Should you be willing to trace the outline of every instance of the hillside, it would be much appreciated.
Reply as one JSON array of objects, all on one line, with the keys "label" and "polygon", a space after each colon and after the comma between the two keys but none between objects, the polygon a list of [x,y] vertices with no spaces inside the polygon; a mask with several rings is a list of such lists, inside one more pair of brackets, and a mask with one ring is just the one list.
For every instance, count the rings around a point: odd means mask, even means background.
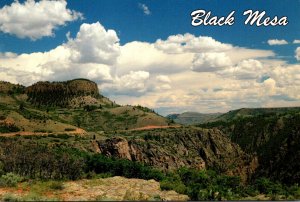
[{"label": "hillside", "polygon": [[90,132],[97,132],[123,130],[138,128],[150,125],[159,126],[168,126],[170,121],[147,108],[139,106],[121,106],[101,95],[97,86],[94,82],[84,79],[76,79],[71,81],[59,82],[38,82],[26,88],[22,86],[13,84],[6,82],[1,82],[0,103],[0,133],[17,132],[61,132],[74,130],[81,128]]},{"label": "hillside", "polygon": [[2,81],[0,81],[0,94],[10,94],[19,93],[23,93],[25,89],[25,86],[24,86],[17,84],[13,84],[8,82]]},{"label": "hillside", "polygon": [[[300,124],[300,108],[275,108],[271,109],[258,109],[248,110],[243,109],[228,113],[222,116],[223,121],[219,121],[200,125],[198,126],[209,128],[217,128],[223,131],[234,142],[240,145],[242,149],[248,153],[258,154],[258,161],[260,165],[258,169],[257,175],[262,176],[268,176],[274,179],[289,183],[299,182],[300,178],[299,177],[300,175],[298,167],[300,166],[298,159],[300,158],[300,151],[299,147],[300,141]],[[229,118],[227,120],[223,118]]]},{"label": "hillside", "polygon": [[183,112],[185,113],[177,114],[173,114],[167,115],[167,117],[177,123],[187,125],[199,124],[208,122],[213,121],[213,120],[221,115],[221,113],[214,113],[206,114],[194,112]]},{"label": "hillside", "polygon": [[289,113],[298,112],[300,111],[300,107],[284,107],[280,108],[244,108],[230,111],[221,115],[213,121],[227,121],[242,118],[259,116],[260,115],[277,115]]}]

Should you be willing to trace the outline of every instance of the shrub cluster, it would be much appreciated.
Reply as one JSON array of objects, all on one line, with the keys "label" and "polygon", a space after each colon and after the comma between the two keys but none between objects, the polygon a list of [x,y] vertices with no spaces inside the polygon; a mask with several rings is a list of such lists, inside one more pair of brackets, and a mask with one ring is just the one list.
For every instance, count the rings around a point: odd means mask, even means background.
[{"label": "shrub cluster", "polygon": [[7,140],[0,143],[0,163],[4,173],[12,172],[22,176],[25,176],[30,178],[49,179],[69,179],[73,180],[85,177],[91,173],[102,174],[108,174],[108,176],[122,176],[130,178],[153,179],[158,180],[158,181],[163,179],[163,173],[150,167],[137,162],[133,162],[128,160],[112,158],[107,157],[100,154],[92,154],[73,148],[58,146],[54,146],[50,147],[45,144],[40,144],[34,141],[35,140],[28,140],[23,142],[19,141]]}]

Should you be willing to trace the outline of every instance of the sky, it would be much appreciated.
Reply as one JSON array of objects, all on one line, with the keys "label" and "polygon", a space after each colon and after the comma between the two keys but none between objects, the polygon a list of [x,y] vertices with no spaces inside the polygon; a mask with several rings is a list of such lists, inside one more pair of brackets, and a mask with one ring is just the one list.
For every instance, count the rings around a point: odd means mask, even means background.
[{"label": "sky", "polygon": [[[62,81],[77,78],[85,78],[95,81],[98,85],[101,93],[120,104],[141,105],[151,108],[163,115],[188,111],[205,113],[222,112],[245,107],[281,107],[300,106],[300,0],[283,0],[279,1],[269,0],[250,0],[246,1],[236,0],[163,0],[79,0],[75,1],[53,0],[36,1],[32,0],[18,1],[0,0],[0,80],[23,84],[27,86],[39,81]],[[226,17],[234,10],[234,24],[220,26],[206,25],[192,26],[192,11],[204,10],[206,14],[210,11],[212,16]],[[262,21],[269,16],[272,20],[276,15],[278,20],[284,17],[288,23],[284,26],[261,26],[244,24],[248,16],[242,14],[247,10],[265,12]]]}]

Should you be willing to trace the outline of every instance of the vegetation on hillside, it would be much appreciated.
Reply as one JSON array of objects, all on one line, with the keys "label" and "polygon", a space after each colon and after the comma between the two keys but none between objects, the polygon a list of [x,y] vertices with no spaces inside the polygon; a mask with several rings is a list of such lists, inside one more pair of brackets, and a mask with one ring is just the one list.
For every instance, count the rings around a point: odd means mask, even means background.
[{"label": "vegetation on hillside", "polygon": [[231,138],[231,140],[239,144],[244,151],[254,154],[258,156],[260,166],[257,173],[258,176],[267,176],[271,178],[279,180],[283,182],[292,184],[300,181],[300,171],[299,173],[300,162],[296,159],[300,159],[300,150],[299,146],[300,142],[300,113],[295,109],[282,113],[269,113],[253,116],[237,118],[226,121],[221,121],[198,125],[207,128],[217,128],[221,130]]},{"label": "vegetation on hillside", "polygon": [[[21,181],[27,181],[27,179],[34,179],[39,181],[56,180],[72,180],[84,178],[91,178],[115,176],[123,176],[128,178],[153,179],[160,181],[162,190],[174,190],[182,194],[186,194],[193,200],[234,200],[264,194],[272,199],[293,199],[299,197],[299,187],[295,185],[288,187],[277,182],[273,182],[266,178],[260,178],[247,185],[242,184],[239,177],[225,175],[212,170],[197,170],[183,167],[172,172],[163,172],[137,162],[121,159],[107,157],[100,154],[94,154],[81,150],[75,149],[66,145],[56,144],[51,145],[32,139],[22,140],[15,138],[2,138],[0,143],[1,147],[0,170],[0,186],[14,186]],[[56,185],[51,184],[52,188],[61,187],[60,183]]]},{"label": "vegetation on hillside", "polygon": [[[150,125],[159,126],[173,125],[171,121],[157,114],[151,109],[140,106],[121,106],[100,95],[96,84],[83,78],[64,82],[40,82],[28,88],[6,82],[0,82],[0,133],[10,133],[12,138],[0,137],[0,187],[8,187],[17,186],[21,182],[51,182],[51,189],[63,189],[61,181],[112,176],[122,176],[130,178],[153,179],[160,181],[162,190],[175,190],[180,193],[186,194],[193,200],[219,200],[254,199],[258,196],[263,196],[267,199],[300,199],[300,190],[297,184],[300,180],[300,154],[299,150],[300,140],[300,108],[246,109],[234,110],[217,117],[201,116],[201,120],[211,121],[197,126],[204,128],[213,128],[212,130],[202,129],[193,126],[178,128],[163,129],[140,131],[134,129]],[[82,131],[83,136],[71,134],[77,131]],[[253,159],[258,155],[259,165]],[[27,131],[31,135],[23,136]],[[117,157],[127,158],[131,160],[121,159]],[[256,173],[251,172],[256,169]]]}]

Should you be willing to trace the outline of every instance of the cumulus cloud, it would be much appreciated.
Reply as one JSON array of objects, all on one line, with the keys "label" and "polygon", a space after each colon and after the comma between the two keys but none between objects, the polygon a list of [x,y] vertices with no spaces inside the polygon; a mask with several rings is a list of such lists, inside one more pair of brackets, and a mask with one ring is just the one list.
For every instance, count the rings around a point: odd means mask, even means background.
[{"label": "cumulus cloud", "polygon": [[191,68],[193,71],[202,72],[214,72],[222,69],[231,65],[232,64],[230,58],[224,53],[219,53],[211,52],[213,53],[208,52],[210,53],[204,53],[196,54],[194,60],[193,59],[193,64]]},{"label": "cumulus cloud", "polygon": [[147,6],[144,4],[139,3],[138,5],[141,10],[142,10],[145,15],[150,15],[151,13],[151,12],[148,7],[149,6]]},{"label": "cumulus cloud", "polygon": [[34,75],[33,78],[27,80],[22,80],[22,84],[30,84],[39,80],[63,80],[81,77],[92,79],[100,83],[112,81],[114,76],[114,65],[119,55],[119,40],[116,34],[113,30],[105,30],[100,23],[95,23],[93,24],[85,24],[81,25],[80,29],[75,38],[68,38],[67,42],[47,52],[39,52],[28,54],[24,54],[18,55],[10,53],[2,53],[0,56],[2,68],[5,68],[7,72],[17,71]]},{"label": "cumulus cloud", "polygon": [[276,94],[276,81],[274,79],[270,78],[266,80],[263,83],[264,89],[264,93],[267,95],[271,96]]},{"label": "cumulus cloud", "polygon": [[129,73],[124,75],[120,77],[115,78],[115,80],[110,84],[105,84],[101,86],[103,88],[103,92],[105,93],[109,93],[121,95],[133,95],[137,96],[141,95],[147,90],[147,86],[146,83],[150,76],[149,72],[143,71],[130,71]]},{"label": "cumulus cloud", "polygon": [[267,41],[268,44],[272,46],[275,45],[285,45],[289,43],[285,40],[271,39]]},{"label": "cumulus cloud", "polygon": [[300,44],[300,40],[297,40],[297,39],[293,41],[293,44]]},{"label": "cumulus cloud", "polygon": [[64,0],[56,0],[52,1],[48,0],[44,0],[36,2],[33,0],[26,0],[23,4],[18,1],[14,1],[11,5],[7,5],[0,9],[0,31],[10,34],[15,35],[20,38],[29,38],[33,40],[39,39],[46,36],[52,36],[55,34],[53,32],[57,27],[65,25],[68,22],[83,18],[82,14],[73,10],[67,9],[67,2]]},{"label": "cumulus cloud", "polygon": [[158,81],[167,83],[171,83],[171,82],[170,78],[166,75],[158,75],[156,78]]},{"label": "cumulus cloud", "polygon": [[197,37],[191,34],[187,33],[188,34],[181,35],[181,34],[169,36],[166,40],[158,39],[155,43],[155,47],[158,49],[163,51],[167,53],[177,53],[190,52],[194,53],[215,52],[220,52],[230,50],[233,46],[229,44],[225,44],[215,40],[212,37],[202,36]]},{"label": "cumulus cloud", "polygon": [[[77,34],[72,39],[69,34],[66,42],[47,52],[37,52],[28,54],[0,53],[0,79],[28,85],[40,80],[64,80],[82,77],[96,81],[102,93],[121,104],[140,104],[152,108],[159,109],[161,113],[165,114],[176,109],[206,112],[223,112],[234,108],[245,107],[253,107],[274,106],[284,102],[286,106],[299,104],[300,69],[299,65],[291,65],[280,59],[272,60],[269,56],[274,56],[274,52],[270,51],[245,48],[219,42],[210,37],[196,36],[189,34],[170,36],[166,41],[158,40],[154,43],[135,41],[120,45],[118,36],[114,30],[105,29],[100,23],[82,24]],[[296,52],[299,58],[299,48]]]},{"label": "cumulus cloud", "polygon": [[120,48],[119,43],[119,38],[114,30],[106,30],[99,22],[91,24],[87,24],[85,23],[81,25],[79,31],[74,39],[69,38],[68,43],[64,45],[69,48],[72,52],[71,58],[74,62],[85,63],[97,63],[111,65],[115,63],[117,58],[119,55]]},{"label": "cumulus cloud", "polygon": [[300,47],[298,47],[295,52],[297,54],[295,56],[298,61],[300,60]]},{"label": "cumulus cloud", "polygon": [[191,62],[193,58],[193,54],[187,53],[180,54],[178,55],[168,54],[155,48],[154,44],[144,42],[134,41],[128,43],[123,46],[121,46],[120,55],[118,59],[117,65],[118,69],[118,73],[122,75],[127,73],[130,71],[136,71],[143,70],[152,73],[170,74],[175,72],[179,72],[187,70],[191,66]]},{"label": "cumulus cloud", "polygon": [[257,79],[258,79],[266,74],[268,69],[263,67],[263,65],[260,61],[252,59],[246,59],[248,60],[243,60],[236,65],[226,69],[222,71],[219,71],[218,74],[223,76],[230,77],[242,80]]}]

